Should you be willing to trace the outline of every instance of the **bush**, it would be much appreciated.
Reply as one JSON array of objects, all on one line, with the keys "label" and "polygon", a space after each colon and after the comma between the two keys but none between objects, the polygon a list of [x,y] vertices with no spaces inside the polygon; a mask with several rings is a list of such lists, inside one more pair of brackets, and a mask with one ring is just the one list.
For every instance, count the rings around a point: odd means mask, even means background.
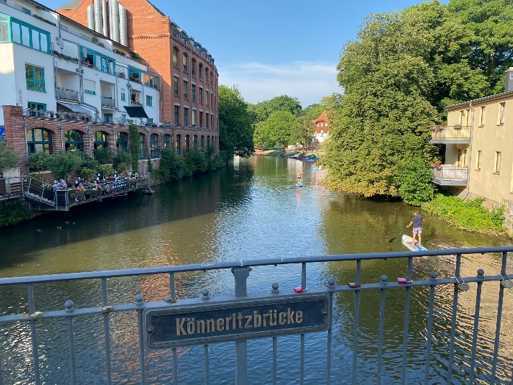
[{"label": "bush", "polygon": [[209,169],[209,160],[204,152],[194,149],[186,153],[185,158],[185,162],[187,166],[190,170],[193,175],[200,173],[206,173]]},{"label": "bush", "polygon": [[20,201],[8,201],[0,204],[0,227],[8,226],[16,224],[23,221],[31,218],[32,214],[31,210]]},{"label": "bush", "polygon": [[96,174],[96,169],[86,168],[88,167],[82,167],[79,173],[80,177],[86,180],[93,180]]},{"label": "bush", "polygon": [[[121,171],[119,172],[128,170],[131,160],[130,156],[127,152],[121,151],[117,153],[117,155],[113,157],[113,165],[116,170]],[[137,171],[137,168],[136,170],[133,171]]]},{"label": "bush", "polygon": [[17,163],[18,159],[16,153],[3,142],[0,141],[0,172],[7,169],[15,167]]},{"label": "bush", "polygon": [[104,177],[108,177],[114,175],[115,171],[112,165],[109,164],[99,165],[98,172]]},{"label": "bush", "polygon": [[129,125],[129,141],[130,161],[133,172],[137,172],[139,163],[140,155],[144,155],[140,153],[140,144],[141,138],[137,126],[133,125]]},{"label": "bush", "polygon": [[107,148],[99,148],[94,151],[94,156],[95,160],[99,162],[101,164],[111,164],[113,159],[113,157],[111,151]]},{"label": "bush", "polygon": [[29,160],[29,167],[30,171],[34,172],[45,171],[49,170],[49,165],[51,157],[51,155],[44,153],[40,152],[42,153],[38,153],[30,155]]},{"label": "bush", "polygon": [[423,203],[431,201],[434,196],[434,190],[432,180],[432,170],[430,165],[420,158],[415,158],[417,159],[408,160],[401,163],[398,177],[399,193],[403,200],[410,205],[419,206]]},{"label": "bush", "polygon": [[77,173],[81,168],[83,164],[84,160],[80,154],[76,152],[60,152],[50,156],[48,162],[48,168],[53,174],[57,179],[66,178],[73,174]]},{"label": "bush", "polygon": [[178,156],[173,150],[169,149],[164,149],[161,154],[160,165],[157,175],[162,182],[167,182],[179,180],[185,176],[185,163],[182,157]]},{"label": "bush", "polygon": [[504,212],[503,208],[488,210],[484,207],[482,199],[464,200],[454,196],[446,196],[438,193],[432,201],[423,205],[423,208],[430,213],[442,217],[460,229],[488,233],[499,233],[503,231],[504,217]]}]

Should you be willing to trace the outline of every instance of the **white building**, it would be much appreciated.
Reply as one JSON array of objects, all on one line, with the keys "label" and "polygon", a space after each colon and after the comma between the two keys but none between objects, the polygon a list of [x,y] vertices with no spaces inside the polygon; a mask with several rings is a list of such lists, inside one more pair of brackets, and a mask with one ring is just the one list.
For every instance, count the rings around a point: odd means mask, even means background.
[{"label": "white building", "polygon": [[[137,124],[160,123],[160,112],[159,77],[149,73],[147,65],[125,46],[83,26],[34,1],[28,0],[0,0],[0,105],[15,105],[34,111],[45,111],[49,113],[77,113],[88,115],[93,121],[123,123],[131,121]],[[4,122],[0,107],[0,128]]]}]

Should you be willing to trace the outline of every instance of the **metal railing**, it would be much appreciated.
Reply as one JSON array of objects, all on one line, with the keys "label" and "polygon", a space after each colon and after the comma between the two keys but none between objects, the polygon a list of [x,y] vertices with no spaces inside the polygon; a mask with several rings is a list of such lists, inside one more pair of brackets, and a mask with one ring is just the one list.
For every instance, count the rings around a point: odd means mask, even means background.
[{"label": "metal railing", "polygon": [[432,128],[432,143],[445,143],[466,144],[470,142],[471,134],[471,126],[453,125],[455,126],[436,126]]},{"label": "metal railing", "polygon": [[115,107],[115,101],[113,97],[102,96],[102,107],[113,108]]},{"label": "metal railing", "polygon": [[[114,339],[112,332],[119,314],[135,314],[136,324],[129,333],[137,337],[139,384],[148,384],[149,352],[145,342],[144,310],[157,306],[179,309],[191,303],[191,299],[178,298],[176,282],[179,276],[193,273],[231,270],[235,285],[232,300],[250,299],[247,288],[251,271],[259,268],[286,265],[291,269],[298,267],[297,284],[309,295],[327,294],[329,301],[329,328],[326,334],[325,356],[315,358],[323,362],[324,380],[315,384],[349,383],[359,384],[366,380],[360,376],[360,368],[369,365],[358,353],[358,347],[363,336],[361,310],[363,305],[362,294],[375,292],[377,296],[377,337],[374,341],[378,356],[369,364],[373,365],[378,384],[382,384],[387,363],[384,357],[386,304],[392,293],[403,292],[404,306],[399,358],[401,362],[400,375],[395,378],[394,384],[409,384],[410,364],[411,319],[414,315],[418,324],[418,314],[412,314],[412,296],[416,291],[425,290],[428,294],[424,321],[422,367],[418,383],[473,384],[477,383],[498,384],[510,384],[513,379],[513,362],[502,360],[500,356],[505,290],[513,287],[513,273],[508,271],[508,259],[513,251],[512,247],[434,250],[423,252],[399,252],[296,258],[284,258],[149,268],[0,279],[0,291],[15,287],[26,292],[27,312],[0,313],[0,328],[3,332],[14,323],[25,324],[29,332],[24,335],[31,343],[23,348],[31,357],[31,370],[26,379],[17,379],[18,383],[44,384],[41,362],[41,336],[46,322],[61,321],[62,333],[67,341],[67,353],[63,357],[68,363],[67,383],[75,384],[79,375],[77,357],[79,353],[75,339],[75,327],[80,319],[93,316],[100,317],[103,330],[103,360],[106,365],[105,378],[100,381],[109,384],[116,383],[112,371],[112,346]],[[351,295],[353,306],[352,330],[345,337],[353,348],[351,357],[343,358],[351,365],[351,372],[334,373],[334,348],[333,309],[336,296]],[[42,289],[46,285],[59,285],[77,295],[77,287],[82,281],[90,285],[99,284],[100,294],[98,305],[77,307],[69,296],[61,309],[45,308],[36,301],[36,289]],[[434,343],[441,336],[435,335],[436,317],[435,293],[446,287],[452,293],[449,322],[450,326],[446,347],[447,359],[443,368],[437,367],[438,382],[429,382],[434,372]],[[456,336],[456,329],[463,293],[475,286],[475,304],[469,336],[468,352],[458,352],[469,361],[464,374],[456,369]],[[115,301],[112,292],[120,280],[166,276],[166,281],[153,280],[165,285],[165,292],[159,292],[161,298],[157,301],[145,301],[140,290],[136,292],[134,300],[128,303]],[[309,265],[341,261],[353,265],[351,282],[346,283],[328,279],[325,289],[314,293],[308,277]],[[493,283],[499,283],[494,318],[495,330],[485,337],[494,345],[485,352],[479,345],[480,322],[485,309],[481,305],[483,287]],[[377,282],[363,280],[363,264],[372,261],[392,261],[400,259],[407,263],[405,276],[390,280],[384,276]],[[498,274],[488,275],[480,268],[474,276],[462,276],[462,257],[492,254],[500,255],[500,270]],[[442,275],[431,273],[428,278],[415,278],[414,261],[424,257],[429,261],[438,262],[442,257],[454,261],[454,269]],[[248,366],[247,340],[236,339],[236,385],[247,385]],[[201,379],[191,383],[213,384],[231,382],[224,377],[216,382],[209,374],[212,367],[209,361],[214,349],[206,344],[200,351],[202,369],[192,369]],[[305,381],[305,335],[301,333],[297,353],[299,361],[299,377],[288,382],[303,385]],[[179,352],[175,346],[172,350],[173,361],[168,362],[172,380],[165,383],[179,384]],[[274,336],[272,347],[272,362],[269,366],[273,384],[277,384],[278,337]],[[492,368],[486,376],[477,367],[478,356],[486,354]],[[11,384],[13,374],[1,369],[4,362],[0,362],[0,384]],[[195,303],[210,303],[216,300],[203,291],[202,298]],[[497,377],[499,365],[508,374],[506,379]],[[279,285],[273,285],[273,295],[279,295]],[[64,369],[66,362],[53,363]],[[3,360],[9,359],[9,352],[4,352]]]},{"label": "metal railing", "polygon": [[466,186],[468,182],[468,177],[469,171],[467,167],[460,167],[452,165],[441,165],[441,166],[433,168],[433,178],[435,183],[439,185],[446,186]]}]

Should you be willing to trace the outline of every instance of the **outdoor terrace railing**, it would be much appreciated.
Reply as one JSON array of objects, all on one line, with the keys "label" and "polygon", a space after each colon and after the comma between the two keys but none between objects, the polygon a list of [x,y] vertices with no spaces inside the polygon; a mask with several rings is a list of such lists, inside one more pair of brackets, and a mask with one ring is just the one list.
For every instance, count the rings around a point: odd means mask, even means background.
[{"label": "outdoor terrace railing", "polygon": [[471,134],[471,126],[453,125],[455,126],[436,126],[432,128],[432,143],[443,143],[448,144],[452,143],[459,144],[467,144],[470,142]]},{"label": "outdoor terrace railing", "polygon": [[466,186],[468,182],[468,177],[469,171],[467,167],[460,167],[452,165],[443,165],[433,168],[433,179],[436,184],[443,186]]},{"label": "outdoor terrace railing", "polygon": [[[92,316],[99,317],[104,339],[103,361],[106,366],[104,384],[116,383],[112,371],[112,359],[113,329],[120,314],[130,313],[136,316],[136,325],[130,334],[137,337],[139,384],[148,384],[147,372],[150,356],[156,359],[152,340],[162,335],[161,327],[172,329],[172,315],[212,309],[219,313],[232,307],[270,306],[274,303],[294,306],[321,300],[328,308],[318,309],[316,315],[307,307],[288,313],[296,323],[306,319],[315,324],[316,316],[325,321],[317,326],[326,331],[325,357],[315,356],[316,361],[324,361],[324,381],[315,384],[366,383],[359,370],[365,361],[357,352],[363,333],[361,326],[362,294],[372,292],[376,293],[377,328],[375,370],[378,384],[382,384],[387,362],[384,358],[385,314],[385,304],[392,293],[402,292],[404,300],[400,349],[400,375],[393,380],[394,384],[409,384],[411,328],[413,292],[420,290],[427,290],[422,367],[418,384],[510,384],[513,379],[513,361],[500,359],[505,291],[513,287],[513,274],[508,269],[508,261],[513,251],[513,247],[434,250],[423,252],[395,252],[297,258],[284,258],[149,268],[0,279],[0,291],[15,287],[26,292],[27,307],[25,312],[0,313],[0,331],[15,323],[27,325],[29,332],[24,335],[31,343],[23,348],[31,358],[31,368],[25,379],[17,379],[18,383],[43,385],[41,360],[46,356],[41,353],[40,333],[45,322],[62,321],[60,336],[67,344],[64,362],[53,362],[61,369],[67,366],[69,373],[60,372],[61,376],[67,376],[69,385],[80,382],[77,345],[74,331],[79,319]],[[231,271],[234,279],[234,291],[231,296],[218,299],[205,290],[200,299],[179,299],[175,283],[180,275],[213,271]],[[354,313],[351,332],[346,336],[354,350],[352,356],[343,359],[351,363],[351,372],[334,373],[334,352],[333,311],[335,296],[351,295]],[[281,295],[279,284],[273,284],[272,291],[267,297],[249,297],[247,287],[252,271],[286,265],[297,270],[297,294]],[[430,377],[434,372],[434,351],[436,318],[435,294],[445,287],[452,291],[448,344],[445,348],[448,359],[444,368],[437,367],[438,382],[430,382]],[[100,286],[99,297],[96,306],[76,307],[70,293],[61,309],[45,308],[36,301],[38,289],[43,290],[45,285],[62,285],[65,292],[77,294],[76,287],[81,283]],[[455,368],[456,328],[462,297],[469,288],[475,289],[475,303],[469,335],[469,352],[460,352],[469,362],[464,374]],[[132,302],[116,302],[111,293],[121,280],[151,277],[162,284],[161,276],[165,277],[166,290],[158,301],[146,301],[138,290]],[[308,275],[311,264],[345,263],[353,266],[351,282],[337,282],[329,278],[324,289],[311,290]],[[495,330],[485,337],[494,344],[489,351],[481,351],[479,336],[483,310],[481,304],[483,288],[494,283],[498,286],[495,321]],[[381,277],[378,282],[364,280],[363,262],[404,260],[407,265],[404,277]],[[462,276],[462,256],[499,255],[500,273],[488,275],[480,268],[476,275]],[[236,385],[248,385],[248,370],[247,337],[242,333],[231,336],[223,335],[221,339],[236,340]],[[211,369],[210,356],[214,353],[209,338],[215,340],[219,335],[200,339],[202,356],[197,362],[203,369],[197,368],[187,376],[198,375],[201,379],[194,382],[207,384],[226,383],[226,377],[217,381],[209,375]],[[442,257],[454,261],[454,269],[444,274],[431,273],[428,278],[415,278],[414,261],[423,258],[430,262],[438,262]],[[299,362],[299,376],[288,383],[305,384],[305,327],[297,332],[299,339],[297,358]],[[268,335],[265,330],[258,331],[273,339],[270,368],[272,384],[277,384],[278,341],[281,331],[274,328]],[[179,384],[178,368],[180,340],[171,345],[173,360],[168,362],[172,380],[164,383]],[[176,318],[177,330],[184,328],[182,333],[187,334],[196,327],[189,317],[186,324]],[[491,368],[487,374],[477,368],[478,357],[485,354]],[[5,360],[0,367],[0,383],[8,384],[14,374],[5,371]],[[164,320],[154,310],[168,312]],[[152,316],[165,323],[152,323]],[[503,376],[499,379],[498,370],[500,365]],[[9,352],[4,352],[4,360],[9,357]],[[232,318],[226,317],[226,325]]]},{"label": "outdoor terrace railing", "polygon": [[64,88],[56,87],[56,95],[58,99],[70,100],[75,101],[79,101],[79,92],[76,90],[68,89]]}]

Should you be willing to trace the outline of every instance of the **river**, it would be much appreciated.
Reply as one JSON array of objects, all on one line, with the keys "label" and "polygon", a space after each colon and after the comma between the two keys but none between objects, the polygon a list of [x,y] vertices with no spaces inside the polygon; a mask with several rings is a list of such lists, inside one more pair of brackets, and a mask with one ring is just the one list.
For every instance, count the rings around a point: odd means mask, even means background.
[{"label": "river", "polygon": [[[162,187],[152,196],[138,196],[79,209],[65,215],[45,216],[16,227],[0,230],[0,277],[196,263],[203,262],[282,257],[309,256],[355,252],[404,250],[400,240],[414,209],[398,202],[375,202],[327,191],[320,185],[320,172],[315,166],[280,158],[257,157],[238,161],[232,167],[214,174]],[[362,296],[362,335],[358,348],[351,347],[353,300],[349,295],[337,295],[335,300],[333,370],[335,383],[350,383],[352,355],[356,349],[359,359],[362,385],[376,383],[378,312],[377,294],[369,293]],[[104,384],[103,340],[99,317],[85,317],[75,325],[79,384]],[[8,384],[31,384],[30,330],[27,325],[13,324],[0,331],[0,356]],[[41,371],[45,384],[67,384],[69,348],[58,321],[40,322]],[[134,316],[116,315],[114,324],[119,325],[113,336],[113,376],[115,384],[135,384],[139,381],[137,339],[133,334]],[[385,384],[396,384],[400,370],[404,293],[389,292],[385,312]],[[510,245],[509,239],[460,231],[439,219],[427,216],[425,220],[424,240],[427,247]],[[440,383],[446,363],[452,288],[437,290],[435,301],[434,356],[430,384]],[[409,363],[409,384],[422,383],[427,290],[415,290],[413,295]],[[77,306],[96,304],[99,289],[95,285],[80,283],[72,286],[39,285],[35,301],[43,308],[62,308],[65,299],[72,298]],[[489,284],[483,290],[483,315],[480,332],[480,355],[478,370],[485,376],[489,368],[495,328],[497,285]],[[183,275],[176,281],[180,298],[198,296],[202,289],[208,288],[214,296],[231,290],[234,281],[227,272],[210,272],[205,274]],[[282,292],[290,292],[299,282],[299,270],[289,267],[255,269],[250,275],[249,290],[251,294],[268,293],[273,282],[279,282]],[[462,296],[458,321],[456,361],[462,384],[468,360],[475,289]],[[251,384],[271,384],[272,339],[248,342]],[[326,332],[306,336],[306,384],[322,384],[324,376]],[[278,384],[298,384],[298,336],[279,338]],[[142,288],[146,299],[164,298],[167,283],[158,279],[141,279],[136,281],[118,280],[112,289],[111,299],[133,301],[136,288]],[[232,384],[234,358],[232,342],[210,346],[211,384]],[[308,278],[312,288],[323,286],[331,276],[339,282],[349,282],[353,277],[354,267],[341,263],[311,265]],[[507,292],[499,370],[501,378],[511,377],[513,337],[506,332],[513,327],[513,295]],[[170,384],[172,359],[169,351],[150,352],[147,362],[150,384]],[[196,384],[202,380],[200,347],[181,352],[179,371],[180,384]],[[405,271],[405,261],[363,263],[364,280],[375,281],[384,274],[393,279]],[[464,258],[463,275],[473,275],[480,266],[491,274],[499,271],[499,256]],[[0,312],[5,314],[23,307],[26,299],[18,289],[0,289]],[[453,267],[450,259],[437,262],[422,260],[415,262],[416,277],[428,276],[431,271],[449,274]],[[305,188],[295,188],[296,176],[304,173]]]}]

